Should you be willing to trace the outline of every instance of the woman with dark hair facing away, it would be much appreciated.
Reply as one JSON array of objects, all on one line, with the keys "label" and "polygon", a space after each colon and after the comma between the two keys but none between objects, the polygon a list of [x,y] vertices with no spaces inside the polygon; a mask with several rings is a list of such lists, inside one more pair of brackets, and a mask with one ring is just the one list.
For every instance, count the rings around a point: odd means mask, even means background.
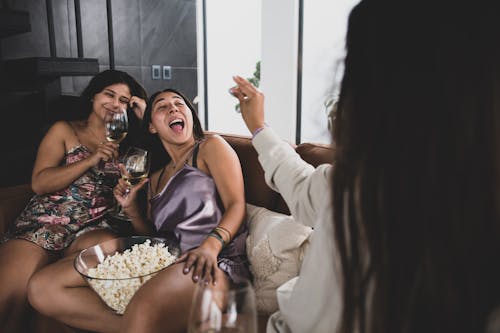
[{"label": "woman with dark hair facing away", "polygon": [[496,262],[500,247],[499,193],[500,57],[500,3],[481,1],[469,6],[458,2],[448,5],[427,1],[410,3],[365,1],[355,8],[350,17],[347,38],[347,53],[345,73],[341,89],[339,131],[337,141],[338,153],[333,176],[333,205],[336,243],[342,268],[343,304],[341,332],[351,332],[357,328],[362,332],[484,332],[492,329],[494,309],[500,306],[500,267]]},{"label": "woman with dark hair facing away", "polygon": [[118,155],[118,144],[105,140],[105,115],[130,107],[134,110],[130,116],[136,124],[142,116],[146,105],[146,93],[139,83],[124,71],[106,70],[93,77],[81,96],[83,111],[86,111],[86,119],[71,121],[59,121],[52,125],[40,143],[32,175],[32,188],[35,194],[8,231],[0,246],[0,320],[0,332],[19,332],[24,312],[27,308],[27,292],[28,281],[34,273],[52,262],[64,257],[71,257],[80,250],[114,236],[104,216],[113,205],[112,189],[120,173],[113,161]]},{"label": "woman with dark hair facing away", "polygon": [[[350,14],[347,38],[347,53],[335,129],[336,152],[330,178],[324,178],[333,193],[324,213],[313,223],[316,229],[298,278],[278,293],[280,312],[272,316],[267,331],[404,333],[439,332],[499,332],[497,309],[500,305],[500,269],[497,258],[500,251],[499,190],[500,136],[500,11],[498,2],[481,1],[471,4],[422,1],[410,2],[366,0],[357,5]],[[240,99],[242,115],[251,131],[258,131],[253,140],[269,181],[286,197],[307,206],[323,183],[313,183],[315,171],[299,165],[298,157],[287,154],[284,159],[282,144],[264,124],[263,94],[240,78],[235,78],[238,86],[232,90]],[[307,187],[307,192],[290,192]],[[293,214],[302,208],[290,207]]]},{"label": "woman with dark hair facing away", "polygon": [[[122,316],[118,315],[105,304],[74,269],[71,262],[59,262],[36,274],[30,285],[36,291],[30,300],[36,309],[74,327],[101,332],[185,332],[190,307],[196,283],[202,281],[215,284],[216,288],[226,288],[229,283],[236,283],[249,278],[248,265],[245,248],[247,230],[244,224],[245,206],[243,176],[237,155],[228,143],[218,135],[204,134],[194,107],[181,93],[173,89],[167,89],[151,95],[144,117],[144,124],[158,146],[148,145],[153,158],[162,160],[163,166],[151,175],[150,180],[144,179],[126,194],[127,184],[121,179],[114,191],[116,199],[128,216],[136,234],[150,234],[166,237],[176,242],[182,254],[176,263],[161,271],[142,286],[133,297]],[[147,211],[143,210],[138,201],[138,191],[147,184],[148,200]]]}]

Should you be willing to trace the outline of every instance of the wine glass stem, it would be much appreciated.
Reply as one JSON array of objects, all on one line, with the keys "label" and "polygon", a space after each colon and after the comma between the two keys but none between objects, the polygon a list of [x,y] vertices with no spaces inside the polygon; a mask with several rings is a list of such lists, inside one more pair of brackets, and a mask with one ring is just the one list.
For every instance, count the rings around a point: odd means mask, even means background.
[{"label": "wine glass stem", "polygon": [[[119,203],[118,205],[118,211],[119,211],[121,215],[125,215],[125,214],[121,205]],[[130,187],[127,187],[124,194],[124,198],[126,198],[130,192]]]}]

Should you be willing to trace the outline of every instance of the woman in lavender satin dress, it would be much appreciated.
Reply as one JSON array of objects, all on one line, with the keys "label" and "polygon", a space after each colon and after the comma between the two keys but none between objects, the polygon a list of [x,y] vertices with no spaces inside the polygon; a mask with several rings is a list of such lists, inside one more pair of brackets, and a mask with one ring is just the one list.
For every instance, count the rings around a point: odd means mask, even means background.
[{"label": "woman in lavender satin dress", "polygon": [[[137,199],[137,192],[148,180],[143,181],[134,187],[128,195],[124,195],[127,186],[122,179],[115,189],[115,196],[129,217],[136,232],[147,234],[154,230],[157,234],[175,239],[183,253],[177,263],[164,270],[144,285],[133,298],[123,317],[121,332],[173,332],[185,330],[190,304],[196,283],[202,279],[223,289],[228,283],[237,283],[249,277],[245,247],[246,227],[243,223],[245,212],[244,186],[241,168],[237,155],[227,142],[219,136],[204,134],[194,108],[179,91],[168,89],[151,95],[144,117],[144,123],[149,125],[149,131],[159,139],[164,150],[163,155],[168,154],[166,164],[152,175],[147,186],[148,200],[148,215],[143,214]],[[211,232],[215,229],[217,234]]]},{"label": "woman in lavender satin dress", "polygon": [[[231,283],[236,283],[249,277],[245,247],[247,231],[244,224],[245,206],[243,176],[237,155],[227,142],[217,135],[204,135],[194,108],[181,93],[171,89],[153,94],[144,113],[143,122],[162,148],[158,152],[150,147],[154,159],[164,159],[164,165],[152,174],[150,181],[144,180],[135,186],[125,195],[126,185],[122,179],[114,189],[115,198],[129,217],[136,234],[152,234],[173,238],[183,252],[177,263],[163,270],[141,287],[131,300],[123,316],[118,315],[105,305],[73,268],[72,262],[57,266],[49,273],[39,278],[31,286],[34,291],[29,301],[40,312],[79,329],[102,332],[182,332],[186,330],[188,314],[196,283],[202,281],[214,284],[216,288],[225,288]],[[143,209],[138,195],[140,188],[147,188],[148,198],[147,210]]]}]

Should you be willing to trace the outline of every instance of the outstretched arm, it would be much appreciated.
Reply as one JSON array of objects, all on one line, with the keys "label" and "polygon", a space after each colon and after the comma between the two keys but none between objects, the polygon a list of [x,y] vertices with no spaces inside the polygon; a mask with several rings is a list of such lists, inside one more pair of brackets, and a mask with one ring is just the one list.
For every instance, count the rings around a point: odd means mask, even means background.
[{"label": "outstretched arm", "polygon": [[273,189],[279,192],[285,200],[293,216],[299,221],[310,224],[317,221],[317,217],[330,199],[330,183],[331,165],[322,165],[316,168],[304,161],[300,157],[288,143],[280,139],[273,130],[265,125],[264,114],[264,94],[244,78],[237,76],[233,78],[237,85],[231,89],[231,93],[240,101],[241,113],[247,126],[254,136],[253,144],[258,153],[260,162],[265,172],[266,183]]}]

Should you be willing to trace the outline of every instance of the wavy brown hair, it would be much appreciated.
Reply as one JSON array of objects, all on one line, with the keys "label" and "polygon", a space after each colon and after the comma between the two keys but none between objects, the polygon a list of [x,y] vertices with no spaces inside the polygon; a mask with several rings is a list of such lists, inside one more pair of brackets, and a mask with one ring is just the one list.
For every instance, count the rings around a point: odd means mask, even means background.
[{"label": "wavy brown hair", "polygon": [[402,333],[457,332],[485,332],[491,311],[500,304],[500,277],[498,259],[500,253],[499,206],[499,172],[500,152],[499,137],[500,95],[500,13],[498,1],[463,4],[455,2],[448,6],[441,2],[423,0],[418,2],[367,0],[357,5],[350,14],[346,43],[347,52],[336,123],[336,158],[332,184],[335,238],[342,269],[343,310],[339,332]]}]

